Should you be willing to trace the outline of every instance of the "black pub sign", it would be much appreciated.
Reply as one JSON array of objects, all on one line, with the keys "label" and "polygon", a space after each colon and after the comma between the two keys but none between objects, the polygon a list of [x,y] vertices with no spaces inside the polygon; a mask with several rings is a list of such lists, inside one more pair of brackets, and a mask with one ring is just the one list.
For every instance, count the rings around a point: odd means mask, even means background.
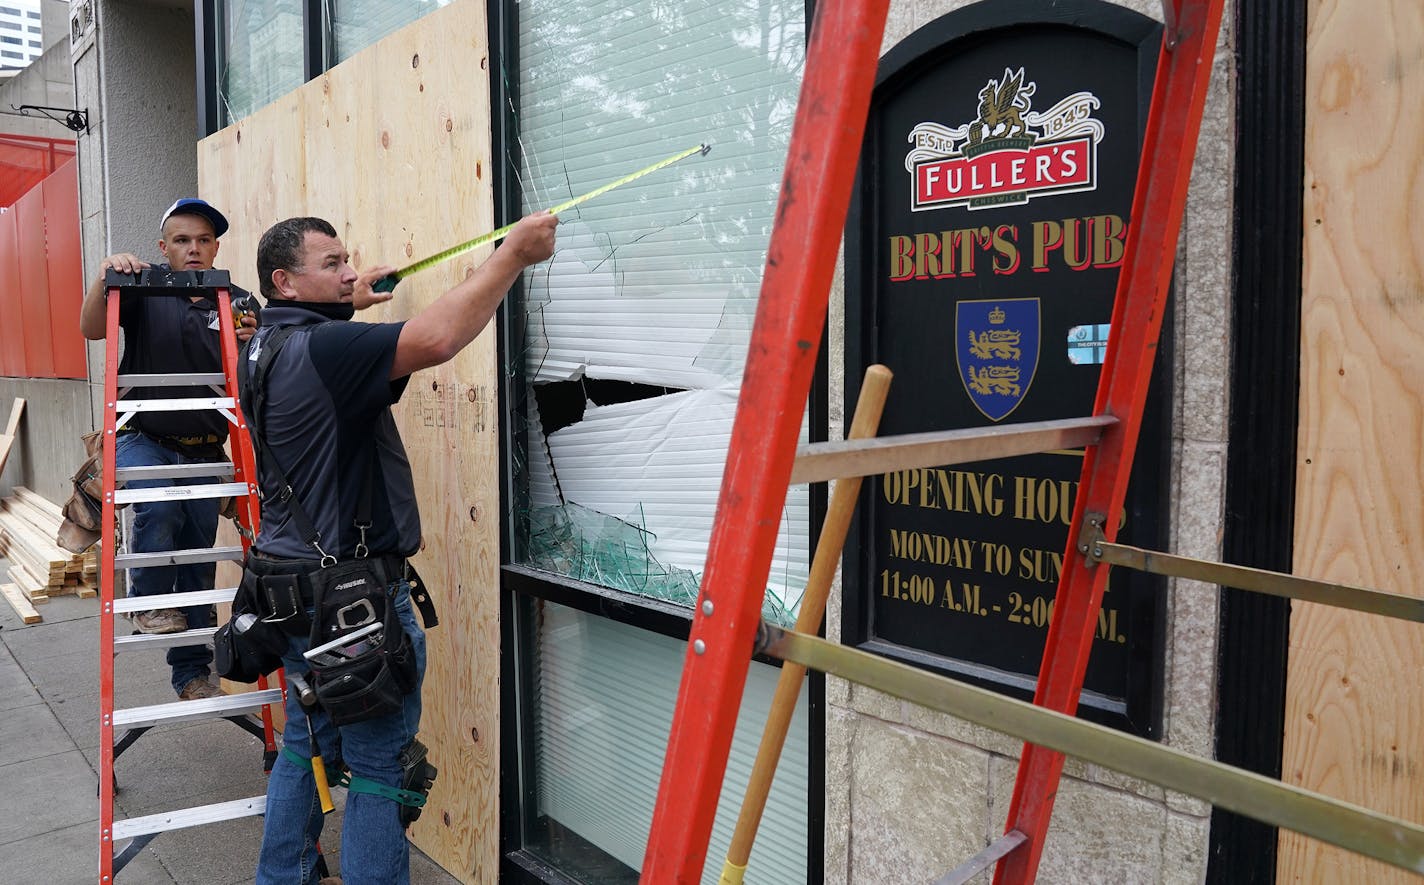
[{"label": "black pub sign", "polygon": [[[1124,249],[1161,30],[1150,18],[1098,0],[987,0],[937,19],[886,53],[880,66],[847,233],[846,403],[854,404],[865,366],[880,361],[896,374],[879,432],[886,435],[1078,417],[1092,414]],[[865,648],[1023,697],[1032,696],[1061,569],[1083,458],[1081,450],[891,473],[867,480],[846,559],[843,637]],[[1156,735],[1160,724],[1164,592],[1159,578],[1115,569],[1105,594],[1080,704],[1081,714],[1144,735]],[[1165,419],[1170,348],[1160,350],[1119,537],[1124,542],[1164,550],[1169,428]]]}]

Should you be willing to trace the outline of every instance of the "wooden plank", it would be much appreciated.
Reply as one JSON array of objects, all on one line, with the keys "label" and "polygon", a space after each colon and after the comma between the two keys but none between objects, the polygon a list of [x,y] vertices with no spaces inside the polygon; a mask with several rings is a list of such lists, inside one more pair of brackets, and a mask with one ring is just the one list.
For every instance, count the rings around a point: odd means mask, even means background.
[{"label": "wooden plank", "polygon": [[5,509],[3,502],[0,502],[0,530],[6,534],[11,542],[23,548],[30,556],[38,571],[45,571],[53,582],[62,582],[65,566],[70,557],[69,553],[60,549],[44,536],[39,534],[34,528],[14,514]]},{"label": "wooden plank", "polygon": [[10,580],[15,583],[26,598],[33,604],[42,604],[50,601],[44,585],[23,566],[12,560],[10,564],[9,575]]},{"label": "wooden plank", "polygon": [[13,400],[9,418],[4,433],[0,433],[0,472],[3,470],[9,454],[18,434],[18,428],[25,405],[24,398],[17,397]]},{"label": "wooden plank", "polygon": [[38,553],[49,559],[64,562],[71,558],[71,553],[58,547],[53,538],[42,529],[26,518],[26,514],[22,511],[23,505],[13,498],[0,500],[0,524],[24,535],[27,543]]},{"label": "wooden plank", "polygon": [[34,527],[43,534],[52,535],[57,531],[62,521],[62,517],[55,517],[48,511],[38,506],[25,498],[17,495],[3,499],[6,507]]},{"label": "wooden plank", "polygon": [[[1424,244],[1417,232],[1420,210],[1419,157],[1424,155],[1424,123],[1416,99],[1424,88],[1424,8],[1415,0],[1310,0],[1307,18],[1305,196],[1300,398],[1293,570],[1297,573],[1411,595],[1424,593],[1424,501],[1417,492],[1424,481],[1424,426],[1419,419],[1424,392]],[[1298,602],[1291,611],[1283,777],[1293,783],[1412,821],[1424,821],[1424,648],[1417,626]],[[1286,832],[1279,840],[1278,881],[1413,883],[1417,878]]]},{"label": "wooden plank", "polygon": [[[358,269],[380,263],[402,265],[494,228],[489,121],[487,28],[484,3],[454,3],[419,20],[282,99],[199,143],[199,191],[228,215],[232,228],[223,241],[223,259],[239,284],[254,265],[260,234],[277,219],[298,215],[318,215],[332,221]],[[426,545],[417,561],[441,613],[441,625],[430,633],[421,736],[441,774],[424,813],[411,829],[414,842],[452,874],[469,883],[494,881],[499,875],[499,598],[499,560],[498,423],[492,410],[498,378],[493,335],[488,333],[451,362],[413,376],[396,413],[415,477]],[[392,302],[360,316],[367,321],[404,320],[453,286],[489,252],[462,257],[403,281]]]},{"label": "wooden plank", "polygon": [[0,584],[0,593],[15,611],[25,624],[39,623],[43,618],[14,583]]},{"label": "wooden plank", "polygon": [[16,486],[13,491],[17,497],[34,507],[50,514],[57,523],[63,520],[63,513],[61,505],[54,503],[41,495],[23,486]]},{"label": "wooden plank", "polygon": [[49,542],[53,549],[40,551],[42,555],[63,554],[66,558],[61,561],[56,557],[55,562],[61,562],[64,574],[78,577],[83,563],[82,557],[58,547],[56,539],[60,528],[60,523],[50,518],[48,513],[17,497],[3,499],[6,512],[19,518],[33,530],[33,535]]},{"label": "wooden plank", "polygon": [[[4,527],[0,527],[0,551],[15,563],[26,567],[37,579],[43,578],[42,584],[49,584],[52,573],[50,562],[40,557],[29,547],[17,539],[16,535]],[[63,580],[62,568],[54,577],[57,584]]]}]

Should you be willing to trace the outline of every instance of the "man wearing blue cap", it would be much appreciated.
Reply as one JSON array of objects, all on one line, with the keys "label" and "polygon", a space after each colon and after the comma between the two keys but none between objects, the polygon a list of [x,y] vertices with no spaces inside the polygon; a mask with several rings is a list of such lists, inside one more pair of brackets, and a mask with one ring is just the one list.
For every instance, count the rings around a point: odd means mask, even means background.
[{"label": "man wearing blue cap", "polygon": [[[217,304],[206,294],[183,298],[125,295],[119,309],[125,344],[119,374],[181,374],[222,372]],[[117,467],[170,465],[227,460],[223,447],[229,433],[227,418],[213,410],[142,413],[131,418],[117,436]],[[128,540],[129,552],[138,553],[214,547],[220,501],[207,498],[132,503],[133,518]],[[193,271],[211,269],[228,222],[218,210],[199,198],[178,199],[161,217],[158,248],[166,260],[156,268]],[[214,588],[214,563],[135,568],[129,571],[129,596],[152,596]],[[216,696],[222,691],[209,680],[212,650],[202,644],[170,648],[167,654],[174,689],[183,701]],[[87,339],[98,340],[106,337],[106,270],[134,274],[151,265],[132,254],[119,252],[104,259],[81,307],[80,330]],[[210,626],[209,605],[182,608],[158,607],[131,616],[139,631],[152,634],[173,633]],[[143,399],[211,396],[206,388],[162,387],[133,389],[130,398]],[[127,488],[158,488],[178,484],[173,478],[129,481]],[[229,295],[238,306],[256,305],[250,293],[233,286]],[[256,328],[256,319],[245,314],[237,337],[246,340]],[[183,479],[184,484],[217,479]]]}]

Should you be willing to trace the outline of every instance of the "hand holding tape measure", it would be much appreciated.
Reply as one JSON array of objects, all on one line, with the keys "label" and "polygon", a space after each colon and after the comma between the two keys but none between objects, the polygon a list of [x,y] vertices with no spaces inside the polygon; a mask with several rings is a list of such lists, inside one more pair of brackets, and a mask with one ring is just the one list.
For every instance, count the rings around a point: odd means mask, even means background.
[{"label": "hand holding tape measure", "polygon": [[[372,291],[380,293],[391,292],[401,280],[408,276],[503,238],[513,230],[516,224],[510,224],[392,272],[372,283]],[[707,144],[699,144],[572,199],[547,209],[549,215],[557,215],[616,188],[696,154],[706,155],[712,148]]]}]

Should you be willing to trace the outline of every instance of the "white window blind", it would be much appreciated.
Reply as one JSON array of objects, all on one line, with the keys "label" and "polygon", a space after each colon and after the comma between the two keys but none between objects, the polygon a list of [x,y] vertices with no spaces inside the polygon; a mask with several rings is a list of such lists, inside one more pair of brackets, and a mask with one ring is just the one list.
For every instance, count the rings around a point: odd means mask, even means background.
[{"label": "white window blind", "polygon": [[[650,827],[679,680],[685,643],[547,602],[543,605],[536,645],[538,662],[535,689],[539,711],[536,744],[540,811],[635,870],[640,869]],[[804,687],[748,864],[747,881],[768,885],[791,885],[807,881],[807,738]],[[779,673],[776,668],[752,662],[701,882],[714,885],[719,879]]]},{"label": "white window blind", "polygon": [[[638,524],[650,537],[649,549],[661,565],[700,574],[704,565],[804,58],[804,3],[783,0],[565,3],[552,0],[524,0],[519,5],[518,161],[526,211],[550,207],[701,142],[712,150],[624,186],[563,215],[557,253],[525,280],[530,332],[524,357],[526,376],[534,384],[591,379],[621,381],[672,389],[664,396],[587,409],[582,420],[545,437],[537,421],[528,423],[531,470],[531,486],[554,492],[554,505],[575,505]],[[791,489],[768,585],[779,607],[794,617],[809,561],[808,493],[804,487]]]},{"label": "white window blind", "polygon": [[[510,147],[526,211],[548,208],[701,142],[712,150],[614,190],[561,216],[556,255],[525,278],[528,335],[523,353],[510,355],[532,385],[625,381],[660,395],[585,408],[578,419],[546,435],[532,394],[523,405],[527,445],[523,476],[532,510],[570,514],[565,520],[531,518],[533,548],[546,536],[562,541],[580,533],[586,549],[548,551],[536,564],[632,591],[663,576],[684,589],[704,567],[804,60],[804,0],[608,0],[575,4],[554,0],[520,0],[518,61],[517,104],[518,143]],[[538,603],[533,725],[539,813],[636,871],[642,864],[686,643],[549,603]],[[748,869],[748,882],[803,884],[807,877],[808,728],[804,695],[787,741]],[[715,884],[743,796],[778,670],[753,663],[702,881]],[[793,619],[810,560],[808,491],[791,488],[768,580],[768,606]],[[558,838],[528,847],[564,868]],[[645,531],[619,534],[607,525],[615,519]]]}]

